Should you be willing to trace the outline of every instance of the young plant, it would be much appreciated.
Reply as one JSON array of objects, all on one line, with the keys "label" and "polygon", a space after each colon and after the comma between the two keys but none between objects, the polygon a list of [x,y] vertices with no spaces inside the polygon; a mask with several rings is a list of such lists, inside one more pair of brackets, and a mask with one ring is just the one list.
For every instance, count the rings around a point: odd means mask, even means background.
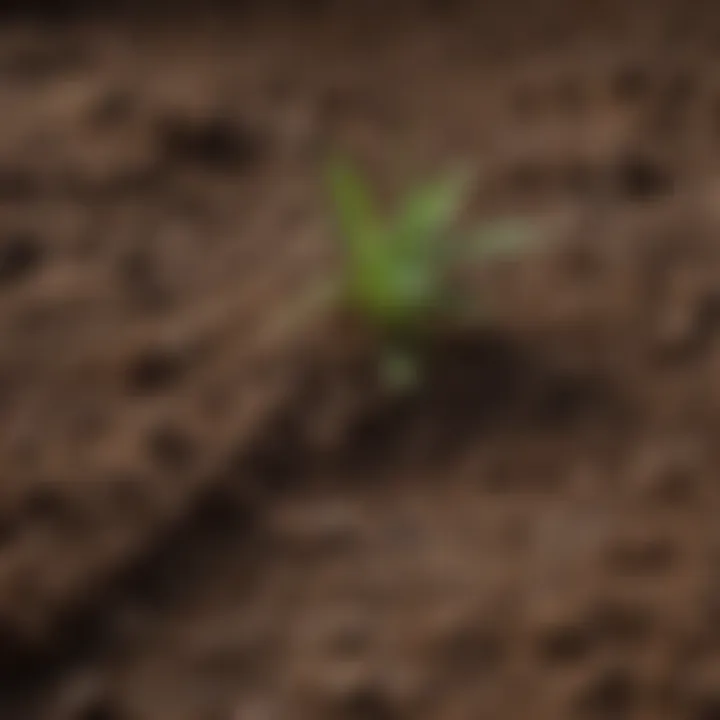
[{"label": "young plant", "polygon": [[468,302],[459,296],[451,279],[459,266],[491,252],[512,250],[524,242],[524,235],[514,224],[488,225],[475,242],[457,242],[451,231],[464,202],[467,183],[463,176],[451,177],[417,187],[405,197],[396,214],[388,217],[381,213],[369,188],[360,175],[347,163],[336,161],[330,167],[329,184],[344,255],[344,262],[339,290],[341,307],[357,319],[363,327],[377,338],[380,377],[389,389],[404,390],[415,386],[421,378],[423,349],[444,330],[471,314]]}]

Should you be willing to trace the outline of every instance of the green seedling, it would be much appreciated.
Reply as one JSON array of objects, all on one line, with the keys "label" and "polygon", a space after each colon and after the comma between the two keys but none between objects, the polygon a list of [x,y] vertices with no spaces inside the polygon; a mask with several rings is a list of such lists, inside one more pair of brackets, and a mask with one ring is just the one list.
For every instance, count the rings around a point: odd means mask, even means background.
[{"label": "green seedling", "polygon": [[405,390],[414,387],[421,380],[422,350],[444,329],[473,314],[467,300],[458,296],[452,280],[456,268],[499,252],[513,252],[525,245],[527,237],[523,227],[515,222],[491,223],[470,241],[460,242],[458,235],[452,232],[466,195],[467,179],[462,174],[415,188],[404,199],[395,215],[388,217],[381,213],[369,187],[358,173],[347,163],[336,161],[330,167],[329,186],[344,256],[343,268],[338,289],[340,305],[377,337],[381,378],[389,389]]}]

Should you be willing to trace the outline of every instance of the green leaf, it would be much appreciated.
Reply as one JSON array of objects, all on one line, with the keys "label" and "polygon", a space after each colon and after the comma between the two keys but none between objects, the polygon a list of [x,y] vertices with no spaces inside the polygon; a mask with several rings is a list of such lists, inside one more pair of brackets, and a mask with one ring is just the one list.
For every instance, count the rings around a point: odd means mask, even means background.
[{"label": "green leaf", "polygon": [[423,186],[407,195],[398,214],[388,220],[380,216],[370,191],[361,177],[344,161],[337,159],[330,164],[328,179],[345,254],[343,289],[345,300],[353,310],[388,337],[409,337],[423,331],[431,325],[432,318],[447,308],[449,293],[448,287],[450,263],[457,259],[456,248],[451,246],[447,235],[464,199],[468,176],[458,174]]},{"label": "green leaf", "polygon": [[450,255],[447,233],[458,212],[463,198],[464,178],[458,176],[425,185],[407,196],[399,213],[391,222],[388,234],[388,250],[390,254],[386,279],[388,286],[386,319],[400,329],[417,329],[429,316],[440,308],[446,289],[445,285]]},{"label": "green leaf", "polygon": [[370,191],[360,176],[344,161],[336,159],[330,163],[328,171],[329,187],[334,206],[340,234],[347,257],[346,267],[349,274],[348,283],[352,292],[363,293],[372,291],[372,287],[381,281],[381,277],[387,272],[387,253],[384,249],[384,229]]},{"label": "green leaf", "polygon": [[464,198],[466,186],[466,177],[462,174],[431,183],[412,192],[406,199],[392,227],[394,246],[400,257],[422,263],[438,262],[442,260],[446,233],[457,216]]}]

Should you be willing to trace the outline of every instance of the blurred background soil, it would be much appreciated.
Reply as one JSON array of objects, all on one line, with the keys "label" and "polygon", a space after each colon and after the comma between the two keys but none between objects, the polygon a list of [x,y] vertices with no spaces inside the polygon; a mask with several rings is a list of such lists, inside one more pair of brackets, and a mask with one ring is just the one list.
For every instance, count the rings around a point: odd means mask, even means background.
[{"label": "blurred background soil", "polygon": [[[711,2],[571,2],[558,0],[345,2],[85,3],[6,3],[0,38],[0,712],[2,720],[443,720],[720,718],[720,74],[720,7]],[[336,147],[353,153],[384,193],[462,162],[479,171],[469,213],[475,220],[504,213],[528,218],[549,242],[511,261],[494,263],[474,279],[494,323],[470,342],[443,350],[434,380],[412,402],[378,402],[338,373],[307,370],[334,340],[330,331],[293,340],[268,334],[310,281],[328,272],[333,235],[321,182],[323,160]]]}]

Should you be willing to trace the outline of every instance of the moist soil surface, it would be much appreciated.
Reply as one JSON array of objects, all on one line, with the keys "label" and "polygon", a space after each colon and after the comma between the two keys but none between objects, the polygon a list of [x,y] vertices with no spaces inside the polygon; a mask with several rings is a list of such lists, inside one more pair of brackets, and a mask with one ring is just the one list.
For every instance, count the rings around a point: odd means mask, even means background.
[{"label": "moist soil surface", "polygon": [[[52,5],[52,14],[16,3],[0,29],[0,707],[2,720],[297,720],[712,719],[720,717],[720,165],[720,12],[715,3],[510,1],[501,3],[335,2],[194,9]],[[515,258],[496,259],[469,275],[487,319],[474,333],[437,343],[426,383],[415,396],[392,398],[377,392],[333,324],[284,322],[306,289],[333,270],[333,235],[322,179],[323,160],[338,147],[354,155],[384,196],[461,162],[478,171],[467,219],[517,216],[531,223],[540,242]]]}]

